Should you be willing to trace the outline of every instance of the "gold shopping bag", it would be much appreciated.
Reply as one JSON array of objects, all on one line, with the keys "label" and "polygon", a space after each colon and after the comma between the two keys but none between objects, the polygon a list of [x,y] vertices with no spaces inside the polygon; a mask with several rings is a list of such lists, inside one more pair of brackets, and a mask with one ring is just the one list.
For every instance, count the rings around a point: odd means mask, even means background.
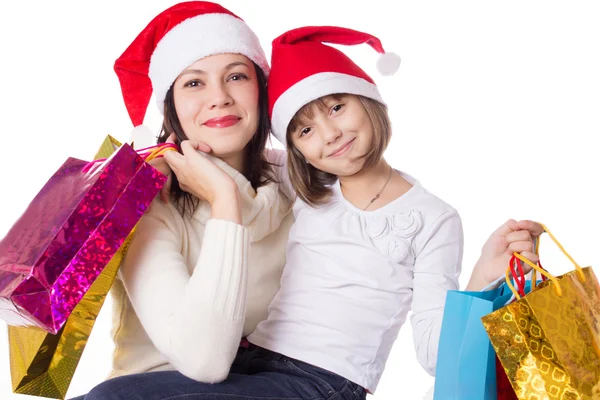
[{"label": "gold shopping bag", "polygon": [[581,268],[544,226],[545,231],[575,266],[575,270],[556,277],[518,254],[514,256],[549,278],[523,297],[519,295],[507,277],[507,283],[515,295],[516,301],[482,318],[483,323],[498,357],[519,400],[600,400],[600,285],[591,267]]},{"label": "gold shopping bag", "polygon": [[[21,394],[60,399],[64,399],[97,317],[116,276],[119,267],[125,255],[134,233],[135,226],[119,249],[76,306],[63,327],[55,336],[38,328],[10,326],[8,328],[11,376],[13,392]],[[108,157],[122,145],[111,136],[107,136],[94,158],[96,160]],[[148,161],[170,149],[154,149],[144,160]]]}]

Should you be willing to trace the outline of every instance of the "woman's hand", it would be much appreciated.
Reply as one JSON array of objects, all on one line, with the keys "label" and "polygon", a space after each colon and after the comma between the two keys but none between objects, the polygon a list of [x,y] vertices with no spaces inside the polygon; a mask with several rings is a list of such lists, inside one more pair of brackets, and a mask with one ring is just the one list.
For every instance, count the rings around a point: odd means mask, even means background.
[{"label": "woman's hand", "polygon": [[[155,158],[147,162],[160,172],[167,177],[167,179],[160,192],[160,198],[164,203],[168,203],[170,198],[170,194],[172,182],[172,171],[169,165],[163,157]],[[198,143],[198,150],[207,153],[211,152],[211,148],[206,144],[202,143]],[[166,143],[176,145],[176,136],[173,134],[171,134],[166,141]]]},{"label": "woman's hand", "polygon": [[206,157],[198,152],[210,153],[211,149],[208,145],[194,141],[186,140],[181,143],[182,154],[172,151],[168,151],[162,156],[172,171],[176,175],[181,189],[208,202],[212,209],[212,218],[225,219],[241,224],[241,211],[239,193],[236,183],[228,174]]}]

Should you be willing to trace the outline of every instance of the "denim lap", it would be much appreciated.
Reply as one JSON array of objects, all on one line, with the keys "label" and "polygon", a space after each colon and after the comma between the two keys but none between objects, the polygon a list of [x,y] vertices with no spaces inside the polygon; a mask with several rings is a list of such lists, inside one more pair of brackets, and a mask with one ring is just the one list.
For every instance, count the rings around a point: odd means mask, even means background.
[{"label": "denim lap", "polygon": [[356,385],[337,375],[313,366],[252,345],[249,349],[240,350],[228,378],[224,381],[217,384],[207,384],[190,379],[175,371],[164,371],[130,375],[111,379],[99,385],[86,395],[71,400],[247,400],[251,399],[264,400],[272,399],[287,400],[318,400],[331,399],[342,400],[346,399],[355,400],[366,398],[364,390]]}]

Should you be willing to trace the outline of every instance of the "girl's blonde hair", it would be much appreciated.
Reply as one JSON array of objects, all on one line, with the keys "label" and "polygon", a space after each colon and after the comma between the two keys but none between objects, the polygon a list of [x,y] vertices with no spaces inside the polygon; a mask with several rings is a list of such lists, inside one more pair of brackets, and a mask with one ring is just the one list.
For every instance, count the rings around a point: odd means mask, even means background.
[{"label": "girl's blonde hair", "polygon": [[288,150],[288,171],[291,183],[300,199],[312,206],[323,204],[331,194],[331,185],[337,180],[337,176],[318,169],[308,163],[302,154],[294,145],[290,135],[297,129],[303,120],[314,117],[313,106],[317,106],[321,110],[327,110],[326,101],[332,99],[339,102],[345,96],[356,96],[365,110],[370,120],[373,130],[373,136],[371,150],[363,156],[364,160],[363,168],[371,167],[381,160],[391,138],[391,124],[386,105],[365,96],[338,93],[321,97],[303,106],[294,116],[287,127],[286,138]]}]

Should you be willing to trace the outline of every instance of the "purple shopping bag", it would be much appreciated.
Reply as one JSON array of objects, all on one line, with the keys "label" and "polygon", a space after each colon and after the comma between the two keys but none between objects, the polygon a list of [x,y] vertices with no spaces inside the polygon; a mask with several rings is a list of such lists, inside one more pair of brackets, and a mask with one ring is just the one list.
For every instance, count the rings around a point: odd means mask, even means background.
[{"label": "purple shopping bag", "polygon": [[49,180],[29,205],[27,209],[0,243],[0,317],[12,326],[37,326],[52,334],[57,334],[72,311],[133,229],[165,182],[166,177],[148,164],[131,146],[124,144],[110,158],[88,170],[88,162],[70,157]]}]

